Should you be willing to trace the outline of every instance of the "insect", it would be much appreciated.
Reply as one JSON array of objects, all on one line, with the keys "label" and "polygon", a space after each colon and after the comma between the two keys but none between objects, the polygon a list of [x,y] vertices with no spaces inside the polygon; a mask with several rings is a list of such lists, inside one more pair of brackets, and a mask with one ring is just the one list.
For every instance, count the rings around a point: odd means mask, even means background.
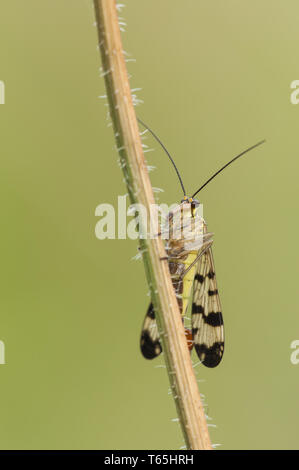
[{"label": "insect", "polygon": [[[200,203],[194,197],[216,176],[229,165],[246,153],[262,144],[265,140],[261,141],[247,149],[235,157],[209,178],[191,197],[187,197],[181,177],[173,160],[166,148],[156,134],[138,118],[138,121],[145,127],[160,144],[168,156],[177,174],[183,191],[184,197],[181,202],[167,217],[169,236],[165,246],[169,268],[183,323],[187,310],[192,290],[192,312],[191,321],[192,331],[184,328],[190,352],[194,346],[201,363],[210,368],[216,367],[221,361],[224,351],[224,329],[222,312],[215,273],[215,269],[212,251],[213,234],[208,232],[206,223],[202,217],[197,214]],[[143,324],[140,342],[141,352],[146,359],[152,359],[158,356],[162,351],[153,305],[150,302]]]}]

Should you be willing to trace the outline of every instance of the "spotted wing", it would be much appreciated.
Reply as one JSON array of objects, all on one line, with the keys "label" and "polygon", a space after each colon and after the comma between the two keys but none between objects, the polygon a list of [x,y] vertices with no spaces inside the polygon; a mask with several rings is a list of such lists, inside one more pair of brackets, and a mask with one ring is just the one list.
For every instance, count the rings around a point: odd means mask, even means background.
[{"label": "spotted wing", "polygon": [[195,349],[199,358],[204,365],[208,367],[214,367],[218,365],[222,358],[224,350],[224,331],[223,320],[217,286],[213,257],[211,247],[199,258],[197,269],[194,280],[193,292],[192,315],[192,332]]},{"label": "spotted wing", "polygon": [[143,355],[146,359],[153,359],[159,355],[162,351],[162,347],[159,338],[159,334],[154,311],[153,304],[151,303],[147,311],[143,325],[140,342],[140,348]]}]

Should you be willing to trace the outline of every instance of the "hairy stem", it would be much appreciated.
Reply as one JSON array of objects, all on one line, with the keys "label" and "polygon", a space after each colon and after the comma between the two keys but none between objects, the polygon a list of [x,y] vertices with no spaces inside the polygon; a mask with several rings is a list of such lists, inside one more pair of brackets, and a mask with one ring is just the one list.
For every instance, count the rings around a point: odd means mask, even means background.
[{"label": "hairy stem", "polygon": [[[170,275],[164,246],[160,237],[140,240],[146,274],[155,310],[171,387],[187,448],[192,449],[212,449],[204,412],[189,352],[178,306]],[[94,4],[103,69],[111,116],[114,128],[116,142],[131,202],[142,204],[150,215],[150,207],[155,202],[144,156],[137,122],[124,58],[115,0],[94,0]]]}]

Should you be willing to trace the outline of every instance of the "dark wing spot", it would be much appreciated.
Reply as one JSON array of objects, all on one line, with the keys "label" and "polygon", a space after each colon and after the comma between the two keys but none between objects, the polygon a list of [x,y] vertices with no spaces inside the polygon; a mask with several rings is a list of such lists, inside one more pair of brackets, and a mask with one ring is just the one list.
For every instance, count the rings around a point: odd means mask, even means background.
[{"label": "dark wing spot", "polygon": [[195,276],[195,280],[202,284],[204,281],[204,276],[200,275],[202,274],[197,273]]},{"label": "dark wing spot", "polygon": [[150,336],[148,331],[145,329],[142,333],[140,343],[140,348],[143,356],[147,359],[153,359],[159,355],[162,351],[162,348],[160,343],[159,340],[153,341]]},{"label": "dark wing spot", "polygon": [[216,342],[210,347],[209,348],[204,344],[198,345],[200,344],[195,344],[195,348],[198,356],[199,358],[206,367],[212,368],[217,366],[220,362],[222,358],[224,349],[224,343],[222,342]]},{"label": "dark wing spot", "polygon": [[192,306],[192,314],[200,313],[204,313],[204,309],[202,305],[199,305],[195,303],[193,303]]},{"label": "dark wing spot", "polygon": [[197,333],[199,329],[200,328],[192,328],[192,332],[193,340],[194,338]]},{"label": "dark wing spot", "polygon": [[221,312],[211,312],[206,316],[204,316],[204,322],[209,325],[215,327],[222,326],[223,324],[223,318]]},{"label": "dark wing spot", "polygon": [[218,289],[214,289],[216,290],[208,290],[208,294],[209,296],[213,296],[218,294]]},{"label": "dark wing spot", "polygon": [[150,304],[147,311],[146,316],[147,316],[152,319],[155,319],[155,314],[154,310],[153,305],[151,302]]}]

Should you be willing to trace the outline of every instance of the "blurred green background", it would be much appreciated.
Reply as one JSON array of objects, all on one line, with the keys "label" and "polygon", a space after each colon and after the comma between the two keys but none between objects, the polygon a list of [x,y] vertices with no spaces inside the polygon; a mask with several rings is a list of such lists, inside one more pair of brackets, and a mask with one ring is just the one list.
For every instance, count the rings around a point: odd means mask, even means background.
[{"label": "blurred green background", "polygon": [[[95,209],[101,202],[116,204],[118,196],[126,193],[114,146],[112,130],[107,126],[105,101],[97,98],[106,92],[99,71],[100,64],[92,1],[64,0],[14,2],[2,0],[0,20],[0,78],[6,85],[6,104],[0,106],[1,178],[1,291],[0,339],[5,342],[7,364],[0,366],[0,448],[5,449],[174,449],[184,445],[179,425],[171,420],[176,416],[165,369],[155,367],[164,361],[146,362],[139,353],[139,333],[149,299],[142,263],[131,260],[138,248],[132,240],[98,240],[95,236]],[[195,191],[211,174],[240,151],[266,137],[267,143],[228,169],[204,190],[201,197],[210,231],[214,232],[214,254],[226,329],[226,349],[223,363],[213,371],[202,367],[196,369],[209,414],[217,428],[211,427],[212,442],[222,444],[221,449],[298,448],[298,401],[299,367],[290,362],[292,340],[299,339],[298,256],[298,188],[299,154],[298,138],[299,106],[290,104],[290,82],[299,78],[298,45],[298,1],[242,1],[129,0],[122,14],[128,25],[123,36],[125,48],[137,62],[128,62],[132,87],[142,87],[138,95],[144,102],[137,112],[156,131],[175,158],[189,192]],[[145,142],[157,150],[146,155],[150,164],[158,167],[151,175],[153,185],[165,189],[159,201],[173,203],[182,197],[174,172],[161,149],[150,138]]]}]

